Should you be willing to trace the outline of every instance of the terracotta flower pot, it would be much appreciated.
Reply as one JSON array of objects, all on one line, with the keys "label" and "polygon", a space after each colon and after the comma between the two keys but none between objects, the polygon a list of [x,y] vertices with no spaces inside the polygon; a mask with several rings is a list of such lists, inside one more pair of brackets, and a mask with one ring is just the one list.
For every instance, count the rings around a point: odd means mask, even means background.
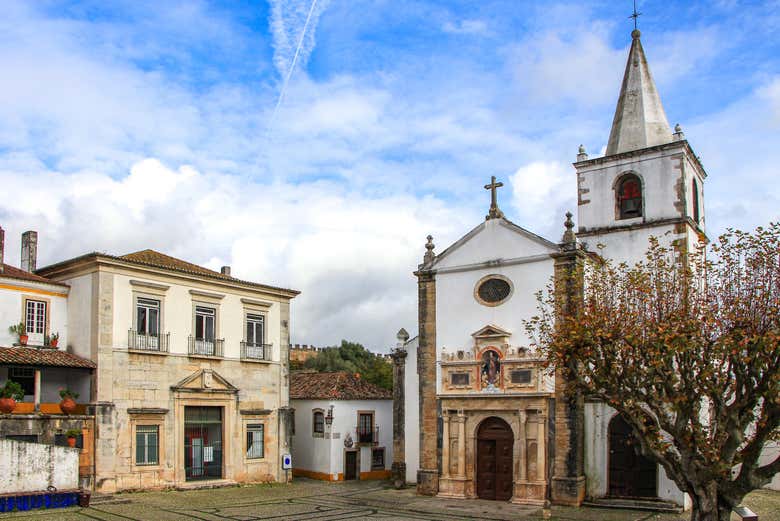
[{"label": "terracotta flower pot", "polygon": [[77,438],[75,437],[67,437],[67,443],[69,447],[75,448],[76,446]]},{"label": "terracotta flower pot", "polygon": [[24,334],[19,336],[19,341],[20,345],[25,346],[27,345],[28,339],[29,338],[28,335]]},{"label": "terracotta flower pot", "polygon": [[6,414],[10,414],[16,407],[16,403],[15,399],[11,397],[12,398],[0,398],[0,413]]},{"label": "terracotta flower pot", "polygon": [[50,341],[50,347],[55,348],[56,348],[58,344],[58,340],[56,339]]},{"label": "terracotta flower pot", "polygon": [[71,397],[67,397],[62,400],[60,404],[60,408],[64,414],[72,414],[76,410],[77,404]]}]

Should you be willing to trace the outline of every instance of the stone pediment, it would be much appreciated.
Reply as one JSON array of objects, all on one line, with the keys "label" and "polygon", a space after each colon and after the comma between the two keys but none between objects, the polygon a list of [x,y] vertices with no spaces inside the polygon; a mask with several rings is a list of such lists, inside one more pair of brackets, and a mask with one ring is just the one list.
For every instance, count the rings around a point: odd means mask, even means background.
[{"label": "stone pediment", "polygon": [[223,377],[216,372],[210,369],[203,369],[193,373],[176,384],[170,387],[173,391],[186,392],[193,392],[216,393],[236,394],[239,390]]},{"label": "stone pediment", "polygon": [[488,324],[472,334],[472,337],[478,340],[499,340],[508,338],[512,333],[498,326],[492,324]]}]

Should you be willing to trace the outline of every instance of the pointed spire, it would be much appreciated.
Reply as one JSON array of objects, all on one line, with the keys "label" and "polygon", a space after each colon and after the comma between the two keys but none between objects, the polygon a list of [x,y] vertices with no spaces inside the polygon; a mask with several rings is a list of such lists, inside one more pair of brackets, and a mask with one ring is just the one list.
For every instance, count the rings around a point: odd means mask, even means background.
[{"label": "pointed spire", "polygon": [[632,33],[632,43],[629,54],[607,148],[606,155],[610,155],[672,142],[672,134],[640,40],[640,31],[636,29]]}]

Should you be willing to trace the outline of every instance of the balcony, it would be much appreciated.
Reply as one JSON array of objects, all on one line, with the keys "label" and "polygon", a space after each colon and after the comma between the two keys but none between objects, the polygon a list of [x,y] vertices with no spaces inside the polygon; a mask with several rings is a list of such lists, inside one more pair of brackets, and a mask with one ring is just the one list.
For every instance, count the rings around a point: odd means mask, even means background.
[{"label": "balcony", "polygon": [[258,361],[271,361],[272,348],[272,344],[266,344],[254,343],[242,341],[241,344],[241,360]]},{"label": "balcony", "polygon": [[130,350],[154,352],[165,353],[169,352],[169,345],[170,333],[159,335],[150,335],[138,332],[132,329],[128,330],[128,349]]},{"label": "balcony", "polygon": [[355,430],[356,432],[356,440],[358,444],[374,445],[378,444],[379,440],[378,433],[379,429],[378,425],[372,428],[367,426],[356,426]]},{"label": "balcony", "polygon": [[191,335],[188,338],[188,354],[191,356],[214,357],[223,358],[224,339],[206,339],[196,338]]}]

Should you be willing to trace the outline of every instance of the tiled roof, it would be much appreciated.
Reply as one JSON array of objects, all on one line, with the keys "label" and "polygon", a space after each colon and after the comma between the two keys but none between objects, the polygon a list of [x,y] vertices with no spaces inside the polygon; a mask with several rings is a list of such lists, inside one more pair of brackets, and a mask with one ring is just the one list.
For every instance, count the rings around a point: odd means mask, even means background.
[{"label": "tiled roof", "polygon": [[50,284],[52,285],[63,286],[67,287],[67,285],[52,280],[30,272],[25,271],[7,264],[3,264],[3,270],[0,274],[0,278],[9,278]]},{"label": "tiled roof", "polygon": [[150,249],[146,249],[120,256],[116,256],[104,253],[93,252],[42,268],[38,271],[44,273],[54,273],[62,267],[75,262],[93,258],[98,259],[109,259],[127,262],[139,265],[154,267],[185,273],[199,275],[245,285],[252,286],[268,290],[277,291],[298,295],[300,291],[240,279],[217,272],[203,267]]},{"label": "tiled roof", "polygon": [[27,347],[0,347],[0,365],[21,365],[44,366],[85,368],[96,369],[96,364],[90,360],[82,358],[70,353],[56,349],[44,348],[40,349]]},{"label": "tiled roof", "polygon": [[151,249],[147,249],[120,256],[119,258],[130,261],[160,267],[185,271],[228,279],[233,279],[231,277],[220,273],[174,257],[169,256]]},{"label": "tiled roof", "polygon": [[295,372],[291,374],[290,399],[324,399],[347,400],[392,399],[392,392],[366,381],[351,373],[343,372],[317,373],[303,372]]}]

